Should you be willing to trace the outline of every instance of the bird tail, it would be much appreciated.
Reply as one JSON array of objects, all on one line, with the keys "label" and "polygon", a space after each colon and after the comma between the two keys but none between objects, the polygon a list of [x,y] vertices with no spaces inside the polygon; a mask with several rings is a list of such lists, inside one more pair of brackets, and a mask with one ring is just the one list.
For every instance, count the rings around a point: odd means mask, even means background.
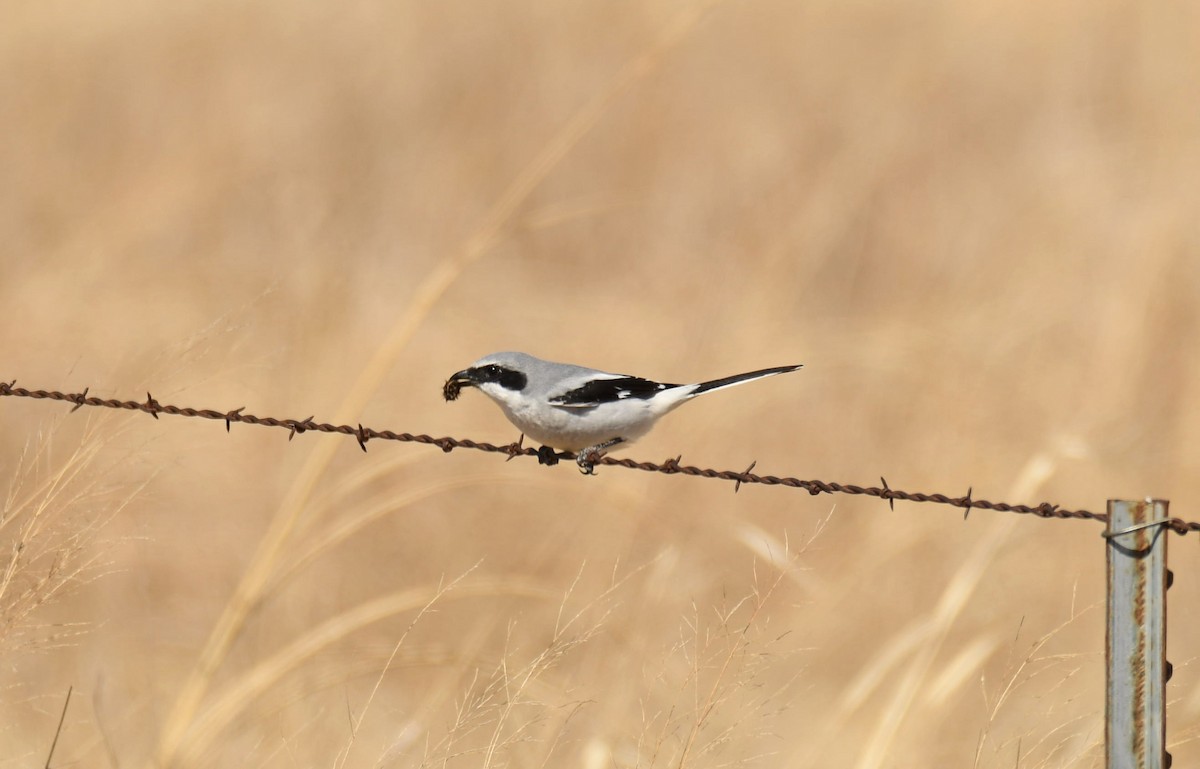
[{"label": "bird tail", "polygon": [[764,369],[735,375],[698,384],[690,394],[691,397],[767,377],[794,371],[802,367],[801,365],[792,365]]}]

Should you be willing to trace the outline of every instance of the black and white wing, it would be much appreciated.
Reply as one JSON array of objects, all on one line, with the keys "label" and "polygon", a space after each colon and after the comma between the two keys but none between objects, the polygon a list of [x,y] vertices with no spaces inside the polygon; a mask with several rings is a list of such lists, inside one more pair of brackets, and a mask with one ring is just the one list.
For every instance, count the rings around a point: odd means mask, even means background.
[{"label": "black and white wing", "polygon": [[592,408],[604,404],[630,399],[648,400],[661,392],[681,386],[676,384],[661,383],[637,377],[612,375],[612,378],[593,378],[581,385],[549,399],[552,405],[567,408]]}]

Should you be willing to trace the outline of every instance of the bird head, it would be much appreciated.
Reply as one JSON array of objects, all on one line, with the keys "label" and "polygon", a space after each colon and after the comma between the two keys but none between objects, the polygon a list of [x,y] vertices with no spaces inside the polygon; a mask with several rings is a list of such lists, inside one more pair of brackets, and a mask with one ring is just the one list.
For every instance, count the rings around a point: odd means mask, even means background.
[{"label": "bird head", "polygon": [[522,372],[518,353],[499,353],[481,359],[468,368],[455,373],[443,384],[443,395],[446,401],[452,401],[458,398],[463,387],[476,387],[492,397],[503,400],[501,396],[521,391],[526,387],[528,380],[526,374]]}]

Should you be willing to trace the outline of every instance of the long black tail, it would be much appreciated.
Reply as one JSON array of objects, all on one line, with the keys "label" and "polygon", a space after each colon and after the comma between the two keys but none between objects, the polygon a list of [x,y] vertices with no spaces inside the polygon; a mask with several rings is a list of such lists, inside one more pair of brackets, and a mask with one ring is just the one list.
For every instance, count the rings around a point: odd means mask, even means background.
[{"label": "long black tail", "polygon": [[775,375],[794,371],[802,367],[801,364],[763,369],[731,376],[702,383],[690,394],[694,396],[748,382]]}]

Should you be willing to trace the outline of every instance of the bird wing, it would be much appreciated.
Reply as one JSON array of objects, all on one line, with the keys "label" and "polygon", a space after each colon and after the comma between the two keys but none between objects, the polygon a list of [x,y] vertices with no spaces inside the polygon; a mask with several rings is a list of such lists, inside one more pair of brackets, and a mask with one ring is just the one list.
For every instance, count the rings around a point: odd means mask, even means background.
[{"label": "bird wing", "polygon": [[566,408],[591,408],[604,404],[633,398],[646,400],[666,390],[680,386],[675,384],[660,383],[637,377],[615,375],[611,378],[599,378],[591,379],[580,386],[550,398],[549,402],[554,405]]}]

